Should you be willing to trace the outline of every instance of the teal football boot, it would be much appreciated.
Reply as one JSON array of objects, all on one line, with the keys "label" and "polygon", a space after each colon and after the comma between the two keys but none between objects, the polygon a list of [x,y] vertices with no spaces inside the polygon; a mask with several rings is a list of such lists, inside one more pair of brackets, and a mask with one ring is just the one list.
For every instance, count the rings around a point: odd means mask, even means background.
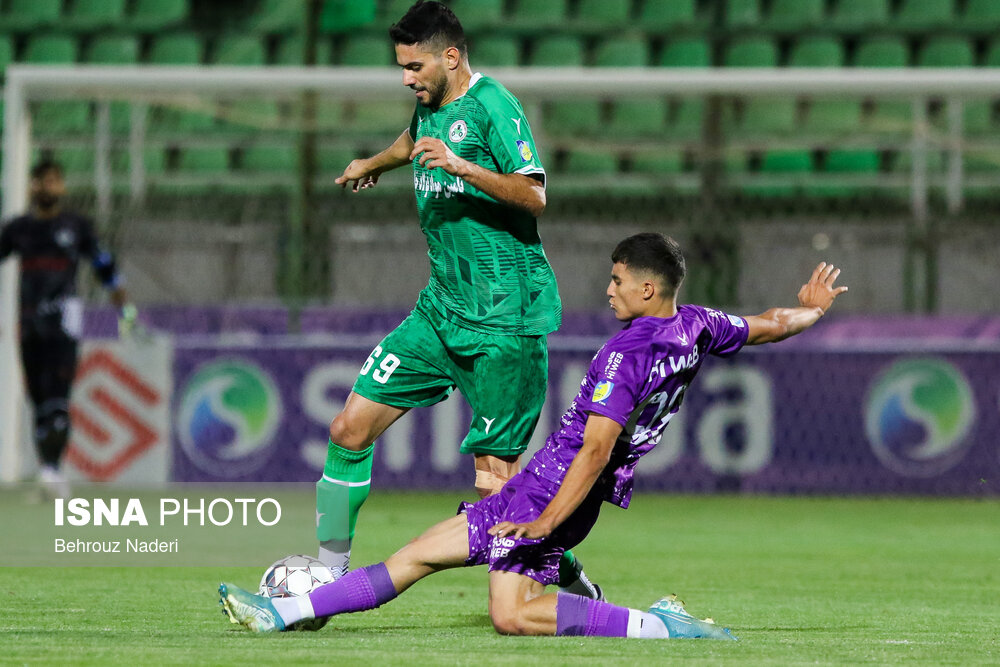
[{"label": "teal football boot", "polygon": [[737,641],[736,637],[732,635],[728,628],[719,628],[712,619],[699,620],[687,612],[682,601],[678,600],[676,595],[671,595],[660,600],[649,608],[649,612],[659,618],[667,628],[670,638],[702,638]]},{"label": "teal football boot", "polygon": [[285,623],[268,598],[251,593],[231,584],[222,583],[219,587],[220,603],[223,607],[223,611],[229,618],[231,623],[243,625],[252,631],[260,633],[278,632],[286,630]]}]

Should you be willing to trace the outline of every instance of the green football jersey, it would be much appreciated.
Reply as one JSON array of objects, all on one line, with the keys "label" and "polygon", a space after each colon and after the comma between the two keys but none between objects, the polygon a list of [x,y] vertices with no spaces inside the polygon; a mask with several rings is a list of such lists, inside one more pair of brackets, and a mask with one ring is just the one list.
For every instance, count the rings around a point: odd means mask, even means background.
[{"label": "green football jersey", "polygon": [[[539,335],[557,330],[561,319],[561,304],[554,274],[542,248],[534,216],[499,202],[440,168],[426,169],[413,160],[414,183],[419,219],[429,247],[430,281],[421,298],[422,303],[433,306],[453,320],[473,330],[496,334]],[[440,139],[458,156],[496,173],[535,174],[546,177],[520,102],[496,80],[475,73],[466,94],[435,111],[417,103],[409,132],[414,141],[426,136]]]}]

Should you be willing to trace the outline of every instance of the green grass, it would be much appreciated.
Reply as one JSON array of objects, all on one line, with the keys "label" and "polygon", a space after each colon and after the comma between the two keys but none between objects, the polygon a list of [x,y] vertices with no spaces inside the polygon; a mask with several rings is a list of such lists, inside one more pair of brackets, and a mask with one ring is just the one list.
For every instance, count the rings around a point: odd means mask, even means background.
[{"label": "green grass", "polygon": [[[608,506],[590,538],[576,550],[591,576],[604,586],[613,603],[643,608],[666,593],[678,592],[694,614],[709,615],[734,629],[740,643],[579,638],[508,638],[494,634],[486,612],[486,573],[484,568],[450,571],[420,582],[403,597],[373,612],[336,617],[320,632],[256,636],[227,623],[217,605],[216,588],[220,579],[254,587],[266,562],[255,568],[200,567],[4,568],[0,594],[0,663],[125,664],[424,664],[519,665],[687,663],[721,665],[856,664],[997,664],[1000,660],[1000,501],[921,499],[835,499],[639,496],[627,512]],[[362,515],[355,546],[356,566],[382,559],[428,525],[453,513],[459,494],[398,494],[374,493]],[[313,498],[306,490],[290,498],[306,514]],[[241,549],[237,537],[217,546],[221,552]],[[300,527],[306,535],[289,553],[310,542],[308,525]]]}]

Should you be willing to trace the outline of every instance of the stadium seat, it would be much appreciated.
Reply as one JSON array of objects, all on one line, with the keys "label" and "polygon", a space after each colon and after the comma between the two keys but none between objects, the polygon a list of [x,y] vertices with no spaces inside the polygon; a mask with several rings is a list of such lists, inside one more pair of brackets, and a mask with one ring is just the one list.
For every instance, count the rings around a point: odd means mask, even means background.
[{"label": "stadium seat", "polygon": [[829,22],[830,27],[836,30],[848,32],[863,32],[883,28],[889,24],[890,18],[889,0],[836,0]]},{"label": "stadium seat", "polygon": [[[382,2],[374,3],[377,8],[376,21],[379,25],[388,26],[398,21],[408,10],[414,4],[413,0],[382,0]],[[328,4],[335,6],[338,4],[350,3],[350,0],[327,0]]]},{"label": "stadium seat", "polygon": [[618,172],[617,157],[613,152],[606,150],[581,148],[570,151],[564,165],[564,171],[570,173],[581,175],[613,175]]},{"label": "stadium seat", "polygon": [[547,33],[552,30],[564,28],[567,21],[568,11],[568,0],[545,0],[541,3],[537,0],[515,0],[505,28],[527,34],[536,34]]},{"label": "stadium seat", "polygon": [[96,31],[119,25],[124,17],[126,4],[125,0],[75,0],[70,6],[69,12],[63,16],[59,24],[60,28],[77,31]]},{"label": "stadium seat", "polygon": [[578,67],[584,65],[584,49],[582,41],[576,37],[568,35],[554,35],[537,40],[533,45],[528,60],[528,64],[533,67]]},{"label": "stadium seat", "polygon": [[761,20],[760,4],[758,0],[726,0],[725,15],[725,22],[728,27],[732,29],[750,28],[757,27]]},{"label": "stadium seat", "polygon": [[661,97],[636,96],[631,98],[616,100],[612,107],[610,121],[607,126],[609,134],[614,137],[623,138],[636,138],[646,136],[650,137],[662,135],[666,126],[668,111],[667,99]]},{"label": "stadium seat", "polygon": [[244,35],[229,35],[220,37],[216,42],[211,62],[220,65],[253,66],[263,66],[266,60],[264,45],[260,38]]},{"label": "stadium seat", "polygon": [[906,67],[909,62],[909,55],[907,46],[901,38],[888,36],[869,38],[859,43],[855,52],[854,65],[858,67]]},{"label": "stadium seat", "polygon": [[598,132],[601,126],[601,105],[598,100],[590,98],[577,99],[553,102],[543,105],[544,113],[544,126],[549,134],[560,136],[593,135]]},{"label": "stadium seat", "polygon": [[50,101],[40,101],[32,103],[32,129],[35,136],[60,135],[74,134],[91,131],[92,127],[91,122],[91,105],[87,102],[71,100],[52,100]]},{"label": "stadium seat", "polygon": [[803,37],[794,44],[791,50],[788,64],[792,67],[805,67],[809,68],[822,67],[842,67],[845,63],[844,49],[839,39],[827,36],[821,37]]},{"label": "stadium seat", "polygon": [[175,33],[158,37],[153,41],[149,54],[150,63],[165,65],[194,65],[202,63],[203,45],[200,39],[191,33]]},{"label": "stadium seat", "polygon": [[[890,170],[895,173],[908,174],[912,172],[914,160],[913,151],[909,149],[904,149],[895,154],[894,159],[890,161]],[[925,155],[928,173],[940,173],[944,171],[948,159],[944,150],[929,148]]]},{"label": "stadium seat", "polygon": [[353,114],[347,127],[353,131],[383,135],[394,138],[409,127],[414,110],[414,104],[410,101],[403,102],[391,101],[358,101],[353,104]]},{"label": "stadium seat", "polygon": [[40,29],[52,27],[59,27],[62,4],[62,0],[9,0],[8,7],[0,16],[0,24],[5,32],[34,32]]},{"label": "stadium seat", "polygon": [[176,107],[169,107],[159,106],[154,108],[151,117],[151,131],[169,134],[183,134],[214,131],[216,127],[217,107],[213,104],[205,108],[180,106]]},{"label": "stadium seat", "polygon": [[396,65],[395,52],[392,44],[388,37],[367,35],[352,36],[343,45],[340,55],[340,65],[355,67],[384,67]]},{"label": "stadium seat", "polygon": [[405,7],[386,24],[384,17],[377,16],[376,7],[376,0],[325,0],[321,9],[319,21],[319,32],[323,34],[346,34],[357,30],[375,25],[378,17],[379,25],[389,26],[399,19],[406,10]]},{"label": "stadium seat", "polygon": [[131,10],[127,15],[124,27],[132,31],[154,33],[182,24],[189,16],[189,0],[135,0]]},{"label": "stadium seat", "polygon": [[[962,125],[963,135],[970,136],[984,136],[997,133],[994,121],[994,110],[996,106],[995,100],[967,100],[963,102]],[[941,131],[947,131],[947,118],[943,118],[941,122]]]},{"label": "stadium seat", "polygon": [[744,185],[743,190],[749,194],[780,197],[792,195],[800,190],[801,182],[801,177],[813,171],[812,155],[809,151],[801,150],[769,150],[764,153],[761,164],[761,174],[766,175],[788,175],[776,182],[750,183]]},{"label": "stadium seat", "polygon": [[93,173],[95,161],[95,153],[92,146],[57,146],[45,152],[51,153],[53,159],[60,163],[68,175],[79,174],[87,177]]},{"label": "stadium seat", "polygon": [[181,149],[178,164],[179,171],[202,173],[223,173],[228,170],[229,160],[229,149],[224,147],[190,146]]},{"label": "stadium seat", "polygon": [[903,0],[892,20],[892,26],[893,30],[914,31],[927,31],[950,27],[954,19],[954,0]]},{"label": "stadium seat", "polygon": [[325,174],[339,176],[350,163],[353,160],[357,157],[357,151],[351,148],[337,147],[328,147],[320,146],[317,152],[317,161],[320,172]]},{"label": "stadium seat", "polygon": [[824,21],[824,0],[772,0],[766,19],[762,23],[762,27],[769,31],[789,33],[812,29],[821,26]]},{"label": "stadium seat", "polygon": [[696,22],[695,0],[644,0],[640,10],[637,25],[650,32],[663,32],[675,29],[692,27]]},{"label": "stadium seat", "polygon": [[[304,38],[297,33],[283,37],[279,42],[275,54],[275,64],[285,66],[303,65],[304,61]],[[320,36],[316,45],[316,65],[328,65],[332,63],[332,45],[329,37]]]},{"label": "stadium seat", "polygon": [[633,155],[631,160],[632,172],[650,174],[676,174],[684,171],[684,156],[681,151],[671,150],[657,150],[653,152],[639,152]]},{"label": "stadium seat", "polygon": [[598,67],[646,67],[649,63],[649,50],[646,40],[640,36],[617,36],[604,41],[597,45],[594,55],[594,64]]},{"label": "stadium seat", "polygon": [[452,0],[450,7],[459,18],[465,31],[473,33],[503,25],[503,0]]},{"label": "stadium seat", "polygon": [[1000,174],[1000,152],[995,149],[986,148],[984,149],[974,148],[966,151],[963,155],[963,161],[965,169],[970,173],[990,173],[994,175]]},{"label": "stadium seat", "polygon": [[575,20],[571,23],[574,29],[581,32],[598,33],[604,34],[617,32],[628,24],[630,18],[631,0],[579,0]]},{"label": "stadium seat", "polygon": [[[827,174],[845,176],[874,176],[879,170],[880,161],[878,152],[874,150],[842,149],[834,149],[829,152],[823,162],[822,174]],[[804,194],[812,196],[845,197],[858,195],[869,191],[874,187],[874,183],[869,185],[831,181],[825,181],[821,179],[811,179],[803,188]]]},{"label": "stadium seat", "polygon": [[983,66],[988,67],[1000,67],[1000,37],[992,41],[987,47],[983,62]]},{"label": "stadium seat", "polygon": [[296,147],[291,145],[269,146],[257,146],[249,146],[243,150],[241,165],[243,170],[262,173],[282,173],[292,175],[298,170],[298,156]]},{"label": "stadium seat", "polygon": [[77,44],[75,39],[70,36],[49,34],[34,36],[29,41],[24,53],[23,61],[32,64],[66,64],[75,63],[77,56]]},{"label": "stadium seat", "polygon": [[671,39],[664,45],[656,61],[656,66],[673,67],[707,67],[711,65],[711,56],[709,44],[706,39],[698,37],[680,37],[682,38]]},{"label": "stadium seat", "polygon": [[285,0],[260,0],[259,6],[248,18],[246,25],[247,29],[256,33],[285,33],[302,30],[305,22],[307,2],[289,2]]},{"label": "stadium seat", "polygon": [[943,36],[929,39],[918,53],[917,60],[917,67],[950,67],[965,68],[974,66],[974,57],[972,47],[968,40],[962,37],[952,36]]},{"label": "stadium seat", "polygon": [[8,65],[14,62],[14,46],[13,39],[7,35],[0,35],[0,78],[3,78],[3,73]]},{"label": "stadium seat", "polygon": [[688,141],[700,140],[702,132],[705,105],[704,100],[697,98],[681,98],[671,101],[665,135],[671,139]]},{"label": "stadium seat", "polygon": [[1000,4],[995,0],[968,0],[965,9],[958,22],[958,27],[966,33],[996,35],[1000,30]]},{"label": "stadium seat", "polygon": [[723,60],[725,67],[776,67],[778,63],[778,52],[776,44],[770,39],[763,37],[745,37],[732,40],[724,54]]},{"label": "stadium seat", "polygon": [[136,64],[139,60],[139,43],[134,37],[124,36],[106,36],[93,39],[85,50],[84,61],[89,63],[100,64]]},{"label": "stadium seat", "polygon": [[843,137],[859,131],[861,127],[862,105],[859,100],[845,99],[815,98],[810,101],[800,129],[806,135],[831,139]]},{"label": "stadium seat", "polygon": [[492,68],[499,67],[515,67],[519,64],[520,52],[520,45],[516,38],[500,36],[491,36],[477,39],[469,44],[469,57],[475,69],[486,67]]}]

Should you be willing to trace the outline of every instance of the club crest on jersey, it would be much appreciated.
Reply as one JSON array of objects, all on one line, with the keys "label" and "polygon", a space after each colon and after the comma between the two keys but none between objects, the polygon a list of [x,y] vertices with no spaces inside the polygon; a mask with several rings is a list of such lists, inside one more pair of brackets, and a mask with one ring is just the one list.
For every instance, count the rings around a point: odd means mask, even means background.
[{"label": "club crest on jersey", "polygon": [[604,404],[613,391],[614,383],[606,380],[597,383],[594,390],[592,402],[597,403]]},{"label": "club crest on jersey", "polygon": [[518,139],[516,143],[518,148],[518,152],[521,158],[522,162],[530,162],[533,158],[533,154],[527,142]]},{"label": "club crest on jersey", "polygon": [[458,143],[465,139],[468,132],[467,125],[464,120],[457,120],[450,126],[448,135],[451,142]]}]

